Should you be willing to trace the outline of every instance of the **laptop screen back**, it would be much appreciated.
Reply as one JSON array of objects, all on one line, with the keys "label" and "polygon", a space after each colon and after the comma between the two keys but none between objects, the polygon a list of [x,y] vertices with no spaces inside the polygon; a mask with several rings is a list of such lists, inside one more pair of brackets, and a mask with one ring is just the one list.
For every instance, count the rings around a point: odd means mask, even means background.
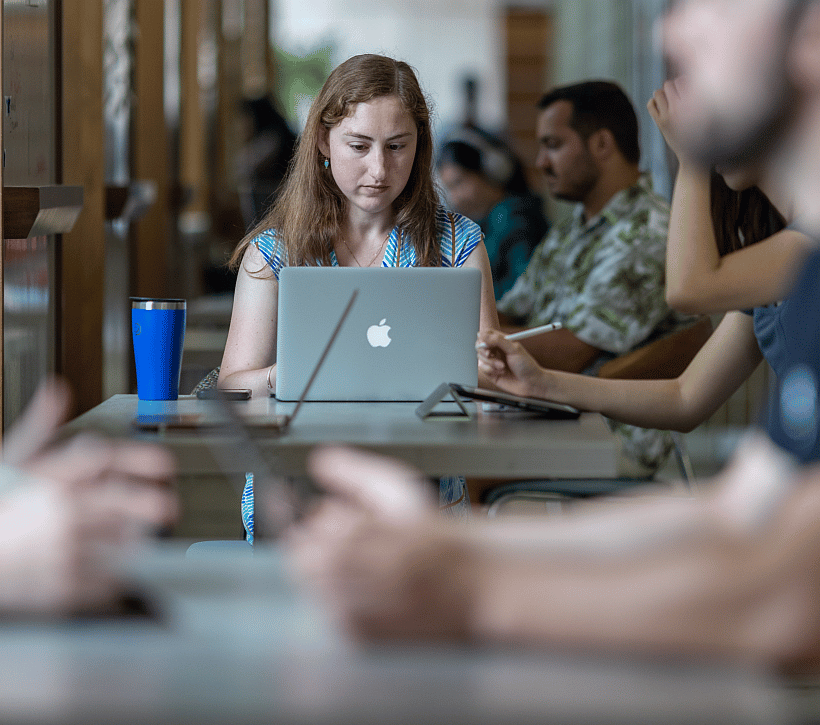
[{"label": "laptop screen back", "polygon": [[310,390],[307,400],[342,401],[422,401],[442,382],[457,381],[467,385],[477,384],[477,364],[474,346],[479,323],[481,286],[480,270],[469,268],[397,268],[285,267],[279,279],[276,397],[283,401],[297,400],[352,290],[359,289],[358,299]]}]

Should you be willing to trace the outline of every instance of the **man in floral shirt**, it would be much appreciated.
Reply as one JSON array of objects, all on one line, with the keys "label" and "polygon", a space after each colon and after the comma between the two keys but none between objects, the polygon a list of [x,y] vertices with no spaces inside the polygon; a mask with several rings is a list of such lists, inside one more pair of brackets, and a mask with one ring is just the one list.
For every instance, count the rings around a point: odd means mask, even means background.
[{"label": "man in floral shirt", "polygon": [[[543,367],[594,374],[605,361],[693,323],[696,319],[673,312],[665,302],[665,254],[669,215],[668,202],[652,192],[649,176],[641,175],[637,117],[630,101],[617,85],[602,81],[592,81],[554,89],[541,100],[537,129],[539,151],[536,165],[544,172],[549,193],[560,200],[578,202],[570,219],[555,226],[534,252],[527,269],[497,304],[501,321],[508,326],[530,327],[557,321],[564,327],[561,331],[531,338],[523,343]],[[672,445],[668,434],[610,422],[623,437],[626,456],[639,464],[637,471],[653,472],[660,464]]]}]

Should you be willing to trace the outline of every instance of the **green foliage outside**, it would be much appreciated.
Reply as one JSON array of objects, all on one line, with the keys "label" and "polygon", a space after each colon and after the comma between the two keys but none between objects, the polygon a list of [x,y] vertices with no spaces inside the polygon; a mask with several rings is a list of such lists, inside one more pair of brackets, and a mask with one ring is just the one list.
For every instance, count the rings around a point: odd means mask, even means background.
[{"label": "green foliage outside", "polygon": [[295,55],[279,47],[274,47],[278,81],[276,93],[282,112],[295,129],[299,126],[299,108],[308,106],[318,92],[330,73],[334,44],[328,40],[301,55]]}]

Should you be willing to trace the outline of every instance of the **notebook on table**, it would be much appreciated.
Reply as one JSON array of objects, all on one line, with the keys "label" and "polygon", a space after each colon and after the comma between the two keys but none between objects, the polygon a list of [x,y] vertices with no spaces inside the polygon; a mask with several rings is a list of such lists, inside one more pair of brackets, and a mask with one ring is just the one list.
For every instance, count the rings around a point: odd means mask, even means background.
[{"label": "notebook on table", "polygon": [[285,401],[297,400],[342,308],[355,288],[359,290],[357,301],[310,390],[307,401],[422,401],[443,381],[458,380],[470,385],[477,384],[477,361],[474,347],[479,324],[481,291],[481,271],[471,268],[392,268],[286,267],[280,272],[278,302],[276,398]]}]

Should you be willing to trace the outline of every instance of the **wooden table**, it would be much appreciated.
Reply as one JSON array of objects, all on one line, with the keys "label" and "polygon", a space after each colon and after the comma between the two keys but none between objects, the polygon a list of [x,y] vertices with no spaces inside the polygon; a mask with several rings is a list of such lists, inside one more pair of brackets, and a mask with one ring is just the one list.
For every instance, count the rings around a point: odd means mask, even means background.
[{"label": "wooden table", "polygon": [[[455,475],[493,478],[592,478],[616,476],[618,444],[600,414],[584,414],[577,420],[548,420],[513,414],[482,413],[469,404],[475,414],[469,421],[422,420],[415,415],[416,403],[311,403],[305,403],[285,434],[275,434],[261,428],[253,435],[261,450],[281,472],[296,475],[305,473],[305,456],[316,444],[338,442],[362,447],[406,461],[432,476]],[[159,403],[140,401],[133,395],[116,395],[69,423],[68,430],[96,430],[115,435],[135,435],[167,445],[177,455],[181,471],[186,474],[219,473],[221,465],[213,453],[220,444],[220,433],[205,427],[198,430],[167,430],[157,433],[137,433],[131,424],[136,415],[193,415],[205,424],[218,414],[218,404],[183,395],[176,401]],[[263,398],[233,404],[239,413],[258,422],[268,416],[292,412],[294,404]]]},{"label": "wooden table", "polygon": [[[430,476],[459,475],[475,478],[606,478],[616,476],[618,441],[599,414],[586,414],[574,422],[476,413],[473,419],[464,421],[424,420],[415,416],[416,403],[304,403],[287,433],[279,435],[258,427],[252,436],[267,468],[281,474],[303,476],[307,454],[319,443],[342,442],[405,460]],[[68,432],[91,430],[119,436],[134,436],[166,445],[176,456],[179,469],[177,488],[181,501],[181,514],[174,528],[174,536],[201,539],[234,539],[243,534],[239,511],[245,471],[254,471],[241,444],[219,429],[168,430],[157,433],[138,433],[131,423],[137,414],[155,416],[193,415],[206,423],[218,414],[218,404],[182,395],[178,401],[163,403],[140,401],[133,395],[116,395],[65,426]],[[237,411],[257,421],[292,411],[294,406],[263,398],[234,404]]]}]

